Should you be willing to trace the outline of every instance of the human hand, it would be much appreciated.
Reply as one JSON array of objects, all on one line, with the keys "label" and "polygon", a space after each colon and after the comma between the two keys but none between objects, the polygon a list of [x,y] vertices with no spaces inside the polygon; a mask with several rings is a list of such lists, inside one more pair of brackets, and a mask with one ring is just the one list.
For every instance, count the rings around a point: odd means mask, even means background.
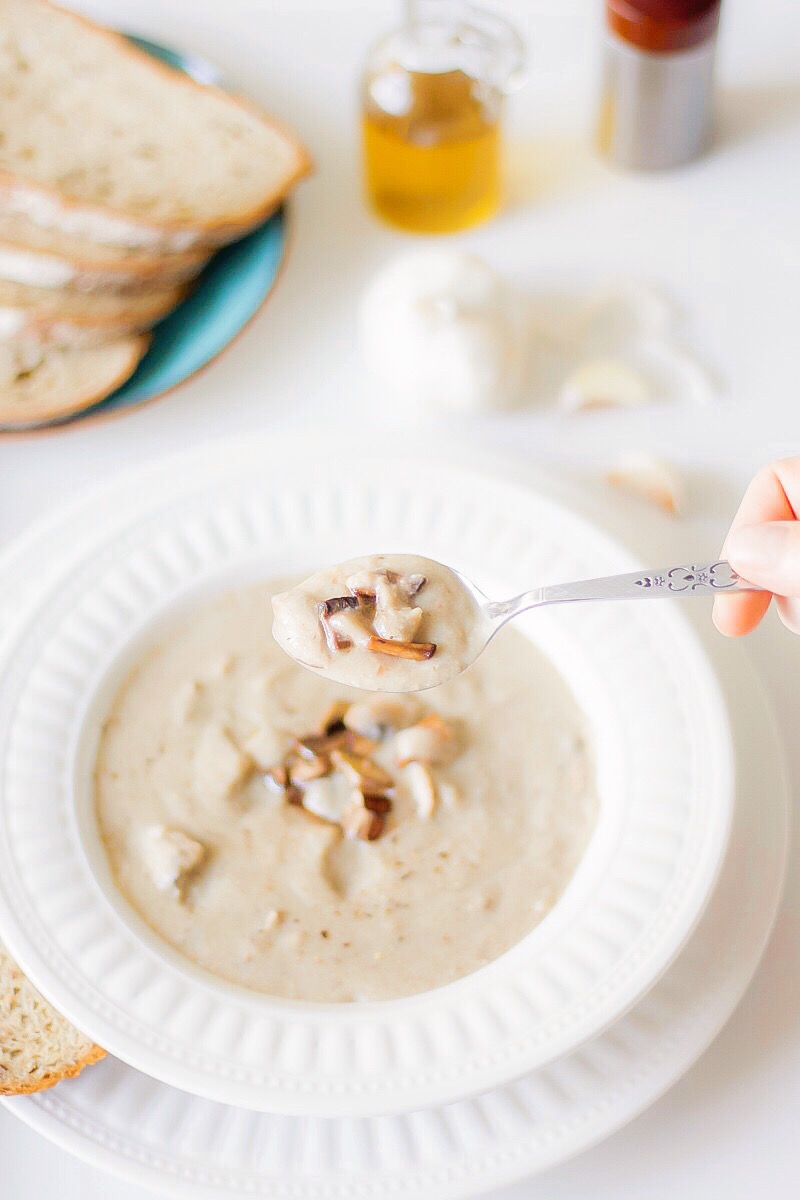
[{"label": "human hand", "polygon": [[713,616],[716,627],[726,636],[740,636],[753,630],[761,621],[774,595],[780,617],[786,627],[800,634],[800,468],[800,457],[778,461],[760,471],[750,483],[726,538],[722,554],[743,579],[767,589],[765,593],[743,593],[715,598]]}]

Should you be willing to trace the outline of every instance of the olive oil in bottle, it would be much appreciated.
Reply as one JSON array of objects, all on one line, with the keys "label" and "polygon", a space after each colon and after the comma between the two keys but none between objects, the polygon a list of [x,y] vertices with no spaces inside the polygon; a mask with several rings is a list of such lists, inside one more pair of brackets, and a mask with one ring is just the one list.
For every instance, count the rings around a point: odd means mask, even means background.
[{"label": "olive oil in bottle", "polygon": [[504,23],[449,0],[408,0],[406,26],[380,44],[368,65],[363,88],[363,144],[366,190],[373,209],[389,223],[413,232],[449,234],[493,217],[501,202],[501,117],[504,92],[509,76],[520,69],[521,55],[516,35]]}]

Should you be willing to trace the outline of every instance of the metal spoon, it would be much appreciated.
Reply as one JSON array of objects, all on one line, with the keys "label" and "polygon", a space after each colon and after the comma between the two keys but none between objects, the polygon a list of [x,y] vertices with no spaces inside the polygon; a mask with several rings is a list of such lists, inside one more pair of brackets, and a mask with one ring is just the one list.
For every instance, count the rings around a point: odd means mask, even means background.
[{"label": "metal spoon", "polygon": [[653,599],[680,596],[713,596],[721,592],[757,592],[763,589],[742,579],[725,560],[704,565],[684,565],[658,570],[643,571],[570,583],[552,585],[524,593],[510,600],[502,602],[489,602],[470,581],[459,575],[460,580],[476,597],[492,628],[490,636],[509,620],[527,610],[551,604],[601,600]]},{"label": "metal spoon", "polygon": [[593,601],[624,600],[644,600],[675,597],[712,596],[720,593],[757,592],[763,589],[742,579],[726,560],[705,564],[692,564],[552,585],[529,591],[505,601],[491,601],[469,580],[458,572],[452,571],[464,588],[471,593],[477,607],[476,617],[480,623],[480,637],[470,639],[470,660],[458,663],[452,673],[430,682],[422,682],[413,690],[424,690],[459,674],[474,662],[495,635],[506,623],[524,612],[549,605]]},{"label": "metal spoon", "polygon": [[[491,601],[467,577],[433,560],[413,559],[420,570],[448,601],[437,605],[435,643],[419,644],[382,642],[379,655],[355,648],[313,663],[298,654],[290,641],[276,633],[277,640],[297,661],[336,681],[375,691],[405,692],[426,690],[455,678],[473,664],[502,626],[523,612],[553,604],[613,600],[640,600],[672,597],[713,596],[719,593],[763,590],[741,579],[726,560],[703,565],[692,564],[548,586],[529,591],[504,601]],[[398,556],[385,555],[384,561],[391,565]],[[424,594],[419,603],[425,609]]]}]

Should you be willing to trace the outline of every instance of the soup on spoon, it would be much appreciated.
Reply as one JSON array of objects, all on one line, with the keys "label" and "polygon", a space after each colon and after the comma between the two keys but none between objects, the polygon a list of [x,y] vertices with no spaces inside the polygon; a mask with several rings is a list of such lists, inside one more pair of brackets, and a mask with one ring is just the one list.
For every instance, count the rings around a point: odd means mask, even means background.
[{"label": "soup on spoon", "polygon": [[372,691],[402,692],[429,689],[455,677],[474,661],[487,641],[486,619],[478,599],[457,574],[439,562],[415,555],[385,554],[357,558],[317,572],[291,590],[273,596],[274,639],[297,663],[340,683]]}]

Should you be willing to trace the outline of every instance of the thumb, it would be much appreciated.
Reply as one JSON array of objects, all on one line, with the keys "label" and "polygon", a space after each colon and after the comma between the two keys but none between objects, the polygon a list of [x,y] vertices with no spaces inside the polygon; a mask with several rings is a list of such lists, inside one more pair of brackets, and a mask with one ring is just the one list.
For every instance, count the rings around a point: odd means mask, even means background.
[{"label": "thumb", "polygon": [[747,581],[758,585],[779,596],[800,596],[800,521],[776,521],[738,528],[730,533],[725,546],[726,554],[735,571]]}]

